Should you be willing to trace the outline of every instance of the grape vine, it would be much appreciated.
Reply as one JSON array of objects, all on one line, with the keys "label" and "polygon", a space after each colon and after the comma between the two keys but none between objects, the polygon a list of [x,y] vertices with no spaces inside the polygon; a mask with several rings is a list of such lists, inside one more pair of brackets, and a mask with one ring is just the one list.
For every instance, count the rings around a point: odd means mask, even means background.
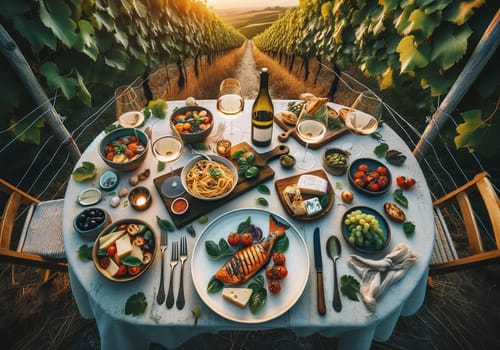
[{"label": "grape vine", "polygon": [[[182,62],[189,58],[212,56],[229,49],[241,46],[246,39],[235,29],[226,24],[201,0],[41,0],[2,1],[0,13],[1,23],[16,42],[43,86],[50,92],[59,89],[67,99],[77,98],[90,106],[91,96],[88,87],[94,84],[105,84],[111,86],[118,77],[136,77],[148,69],[154,68],[163,63]],[[0,86],[0,112],[12,114],[22,101],[22,87],[1,56],[0,59],[0,75],[2,79]]]},{"label": "grape vine", "polygon": [[[305,59],[315,58],[329,62],[339,67],[355,65],[365,74],[376,78],[381,90],[410,81],[416,81],[432,96],[440,96],[446,93],[457,78],[484,30],[498,9],[494,2],[483,0],[460,1],[446,0],[386,0],[382,1],[358,0],[300,0],[299,7],[290,10],[264,32],[252,38],[259,49],[273,55],[290,57],[299,56]],[[471,93],[472,106],[483,108],[483,115],[490,115],[495,111],[498,94],[498,74],[491,74],[498,57],[498,52],[478,78]],[[493,123],[490,117],[487,125],[491,134],[499,131],[498,123]],[[489,145],[484,142],[483,150],[490,149]],[[464,122],[461,132],[468,127]]]}]

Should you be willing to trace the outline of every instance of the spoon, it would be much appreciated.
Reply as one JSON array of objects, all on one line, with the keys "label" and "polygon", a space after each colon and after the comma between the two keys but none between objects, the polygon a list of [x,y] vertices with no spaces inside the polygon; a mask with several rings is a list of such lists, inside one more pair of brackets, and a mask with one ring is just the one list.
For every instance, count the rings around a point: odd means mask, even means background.
[{"label": "spoon", "polygon": [[341,247],[340,242],[336,236],[330,236],[327,242],[327,253],[329,257],[333,260],[334,274],[334,290],[333,303],[332,303],[334,310],[338,312],[341,311],[342,306],[339,293],[338,286],[337,275],[336,260],[340,257],[341,253]]}]

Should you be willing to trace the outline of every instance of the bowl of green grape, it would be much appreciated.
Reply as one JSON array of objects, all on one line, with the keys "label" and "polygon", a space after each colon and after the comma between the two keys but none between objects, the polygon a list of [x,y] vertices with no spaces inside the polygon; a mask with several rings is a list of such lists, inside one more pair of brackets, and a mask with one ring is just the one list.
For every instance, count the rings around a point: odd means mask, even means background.
[{"label": "bowl of green grape", "polygon": [[369,207],[361,206],[356,206],[345,212],[342,218],[341,225],[341,230],[344,238],[351,247],[360,252],[369,254],[381,252],[389,245],[391,238],[391,233],[390,228],[385,218],[375,210]]}]

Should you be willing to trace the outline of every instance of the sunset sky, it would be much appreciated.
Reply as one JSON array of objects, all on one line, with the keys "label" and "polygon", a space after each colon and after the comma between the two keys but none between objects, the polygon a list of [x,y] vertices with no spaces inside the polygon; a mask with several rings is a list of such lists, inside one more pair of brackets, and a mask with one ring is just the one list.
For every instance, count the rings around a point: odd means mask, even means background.
[{"label": "sunset sky", "polygon": [[232,0],[207,0],[207,6],[212,6],[215,8],[222,8],[227,7],[225,8],[244,7],[257,7],[280,6],[293,6],[298,4],[299,0],[242,0],[238,1]]}]

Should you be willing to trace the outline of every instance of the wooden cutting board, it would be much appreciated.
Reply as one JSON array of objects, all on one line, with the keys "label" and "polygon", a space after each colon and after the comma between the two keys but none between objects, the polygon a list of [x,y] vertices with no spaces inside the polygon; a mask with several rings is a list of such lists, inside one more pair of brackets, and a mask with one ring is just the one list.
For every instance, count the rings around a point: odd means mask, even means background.
[{"label": "wooden cutting board", "polygon": [[[341,121],[343,126],[338,129],[328,129],[324,138],[319,142],[309,144],[309,148],[316,149],[349,132],[348,128],[347,128],[343,122],[344,118],[341,118],[336,111],[329,107],[328,106],[329,113],[334,114],[339,117]],[[297,141],[303,145],[306,143],[296,134],[295,126],[289,124],[281,117],[279,113],[276,113],[273,119],[284,132],[278,135],[278,140],[281,142],[286,142],[290,136],[295,138]]]},{"label": "wooden cutting board", "polygon": [[[280,199],[281,203],[289,215],[297,220],[304,221],[310,221],[315,220],[322,217],[328,213],[331,209],[333,207],[335,196],[334,190],[330,182],[326,173],[323,170],[319,169],[280,179],[275,181],[275,187]],[[327,189],[328,201],[324,207],[322,211],[315,215],[311,216],[307,216],[307,214],[298,216],[294,214],[288,205],[287,205],[283,196],[283,190],[289,185],[297,184],[299,180],[300,176],[305,175],[303,174],[308,174],[318,176],[326,180],[327,182]],[[317,197],[321,199],[320,196],[308,194],[302,194],[304,200],[312,198]]]},{"label": "wooden cutting board", "polygon": [[[254,152],[255,156],[255,164],[259,166],[260,170],[258,176],[252,179],[246,179],[240,175],[236,186],[232,193],[222,199],[214,201],[206,201],[195,198],[186,192],[180,196],[186,198],[189,203],[189,208],[186,213],[179,215],[174,214],[171,210],[171,203],[176,198],[167,198],[161,191],[161,185],[167,178],[171,176],[170,173],[157,177],[153,181],[157,190],[160,195],[175,226],[178,228],[182,227],[201,216],[206,214],[212,210],[219,207],[237,197],[243,193],[255,187],[269,179],[274,177],[275,172],[268,164],[268,162],[281,156],[289,153],[289,148],[285,145],[279,145],[269,152],[263,153],[259,153],[250,145],[246,141],[236,145],[231,148],[231,154],[239,150],[243,149]],[[182,168],[174,169],[174,174],[180,175]],[[234,160],[233,162],[237,168],[237,163]]]}]

